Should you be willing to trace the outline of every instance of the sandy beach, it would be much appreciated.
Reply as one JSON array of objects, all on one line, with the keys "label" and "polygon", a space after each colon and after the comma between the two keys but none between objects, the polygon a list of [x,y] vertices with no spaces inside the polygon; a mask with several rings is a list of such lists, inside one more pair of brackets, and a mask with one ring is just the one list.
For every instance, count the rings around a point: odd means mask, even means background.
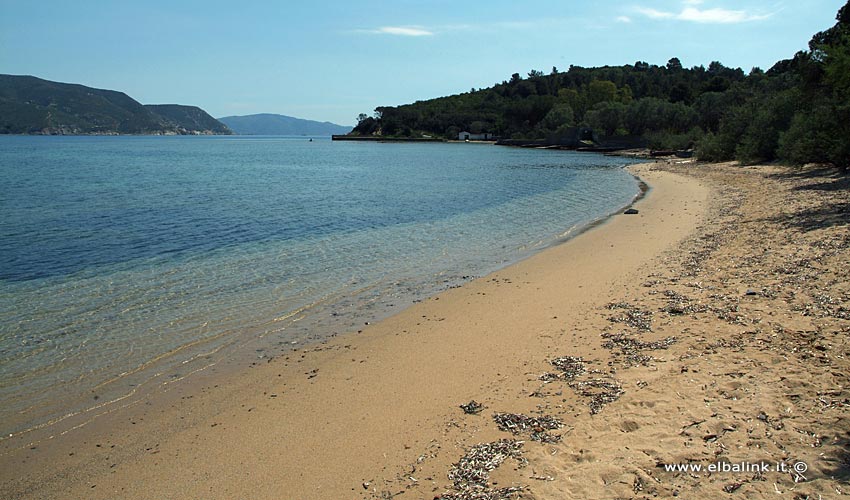
[{"label": "sandy beach", "polygon": [[[539,498],[833,498],[850,493],[850,347],[849,182],[828,170],[657,163],[630,167],[651,189],[635,206],[638,215],[618,215],[575,238],[500,271],[442,293],[363,330],[253,364],[240,376],[223,382],[209,373],[128,408],[117,409],[65,434],[33,441],[7,440],[0,451],[0,497],[12,499],[168,499]],[[689,464],[707,467],[717,463],[770,464],[769,471],[667,471],[664,465]],[[484,408],[469,415],[458,406],[474,401]]]}]

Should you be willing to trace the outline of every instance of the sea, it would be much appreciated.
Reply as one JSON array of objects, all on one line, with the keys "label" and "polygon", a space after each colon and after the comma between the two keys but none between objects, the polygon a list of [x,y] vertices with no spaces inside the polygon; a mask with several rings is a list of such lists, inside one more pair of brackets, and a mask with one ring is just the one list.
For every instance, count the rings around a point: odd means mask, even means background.
[{"label": "sea", "polygon": [[232,358],[265,359],[277,353],[353,331],[446,289],[484,275],[565,240],[630,204],[641,193],[638,181],[623,168],[629,159],[590,153],[501,147],[488,144],[333,142],[328,138],[228,136],[202,137],[119,136],[115,137],[0,136],[0,436],[0,440],[58,424],[69,418],[125,401],[144,389],[152,391]]}]

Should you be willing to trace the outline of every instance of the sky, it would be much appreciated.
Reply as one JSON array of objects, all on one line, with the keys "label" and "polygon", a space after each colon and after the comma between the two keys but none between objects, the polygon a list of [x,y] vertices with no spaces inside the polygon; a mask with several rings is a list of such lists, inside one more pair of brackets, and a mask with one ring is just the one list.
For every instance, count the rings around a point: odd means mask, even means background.
[{"label": "sky", "polygon": [[730,67],[769,69],[774,63],[806,48],[812,34],[832,26],[844,0],[643,0],[626,1],[524,0],[398,0],[198,1],[0,0],[0,73],[37,76],[46,79],[122,91],[144,104],[176,103],[200,106],[215,117],[261,113],[274,113],[353,126],[359,113],[371,114],[375,107],[398,105],[487,87],[536,68],[549,74],[553,66],[564,72],[572,65],[589,67],[630,64],[640,60],[660,65],[677,56],[685,67],[704,65],[716,60]]}]

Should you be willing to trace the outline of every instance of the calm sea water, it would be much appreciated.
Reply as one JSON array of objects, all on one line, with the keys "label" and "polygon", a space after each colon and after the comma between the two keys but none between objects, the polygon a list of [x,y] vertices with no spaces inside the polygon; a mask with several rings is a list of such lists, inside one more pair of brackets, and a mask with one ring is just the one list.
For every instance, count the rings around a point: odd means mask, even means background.
[{"label": "calm sea water", "polygon": [[126,396],[140,387],[168,383],[248,348],[254,358],[277,349],[347,331],[442,289],[494,270],[564,238],[581,227],[628,204],[640,192],[636,180],[621,168],[628,160],[581,153],[514,149],[472,144],[381,144],[264,137],[0,137],[0,405],[0,432],[5,437]]}]

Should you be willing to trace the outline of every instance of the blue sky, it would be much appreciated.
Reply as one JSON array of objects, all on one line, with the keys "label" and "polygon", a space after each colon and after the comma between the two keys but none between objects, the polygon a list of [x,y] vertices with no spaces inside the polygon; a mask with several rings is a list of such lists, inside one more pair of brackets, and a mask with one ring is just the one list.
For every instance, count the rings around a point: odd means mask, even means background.
[{"label": "blue sky", "polygon": [[713,60],[748,71],[756,65],[764,69],[805,47],[812,34],[833,25],[836,12],[846,0],[637,0],[633,2],[553,0],[530,1],[412,0],[304,1],[96,1],[0,0],[0,73],[29,74],[47,79],[124,91],[144,104],[171,103],[199,105],[216,117],[267,112],[353,125],[358,112],[371,113],[376,106],[401,104],[486,87],[509,78],[512,73],[539,69],[548,73],[553,66],[565,71],[570,65],[591,66],[631,64],[638,60],[660,65],[677,56],[686,67],[709,64]]}]

